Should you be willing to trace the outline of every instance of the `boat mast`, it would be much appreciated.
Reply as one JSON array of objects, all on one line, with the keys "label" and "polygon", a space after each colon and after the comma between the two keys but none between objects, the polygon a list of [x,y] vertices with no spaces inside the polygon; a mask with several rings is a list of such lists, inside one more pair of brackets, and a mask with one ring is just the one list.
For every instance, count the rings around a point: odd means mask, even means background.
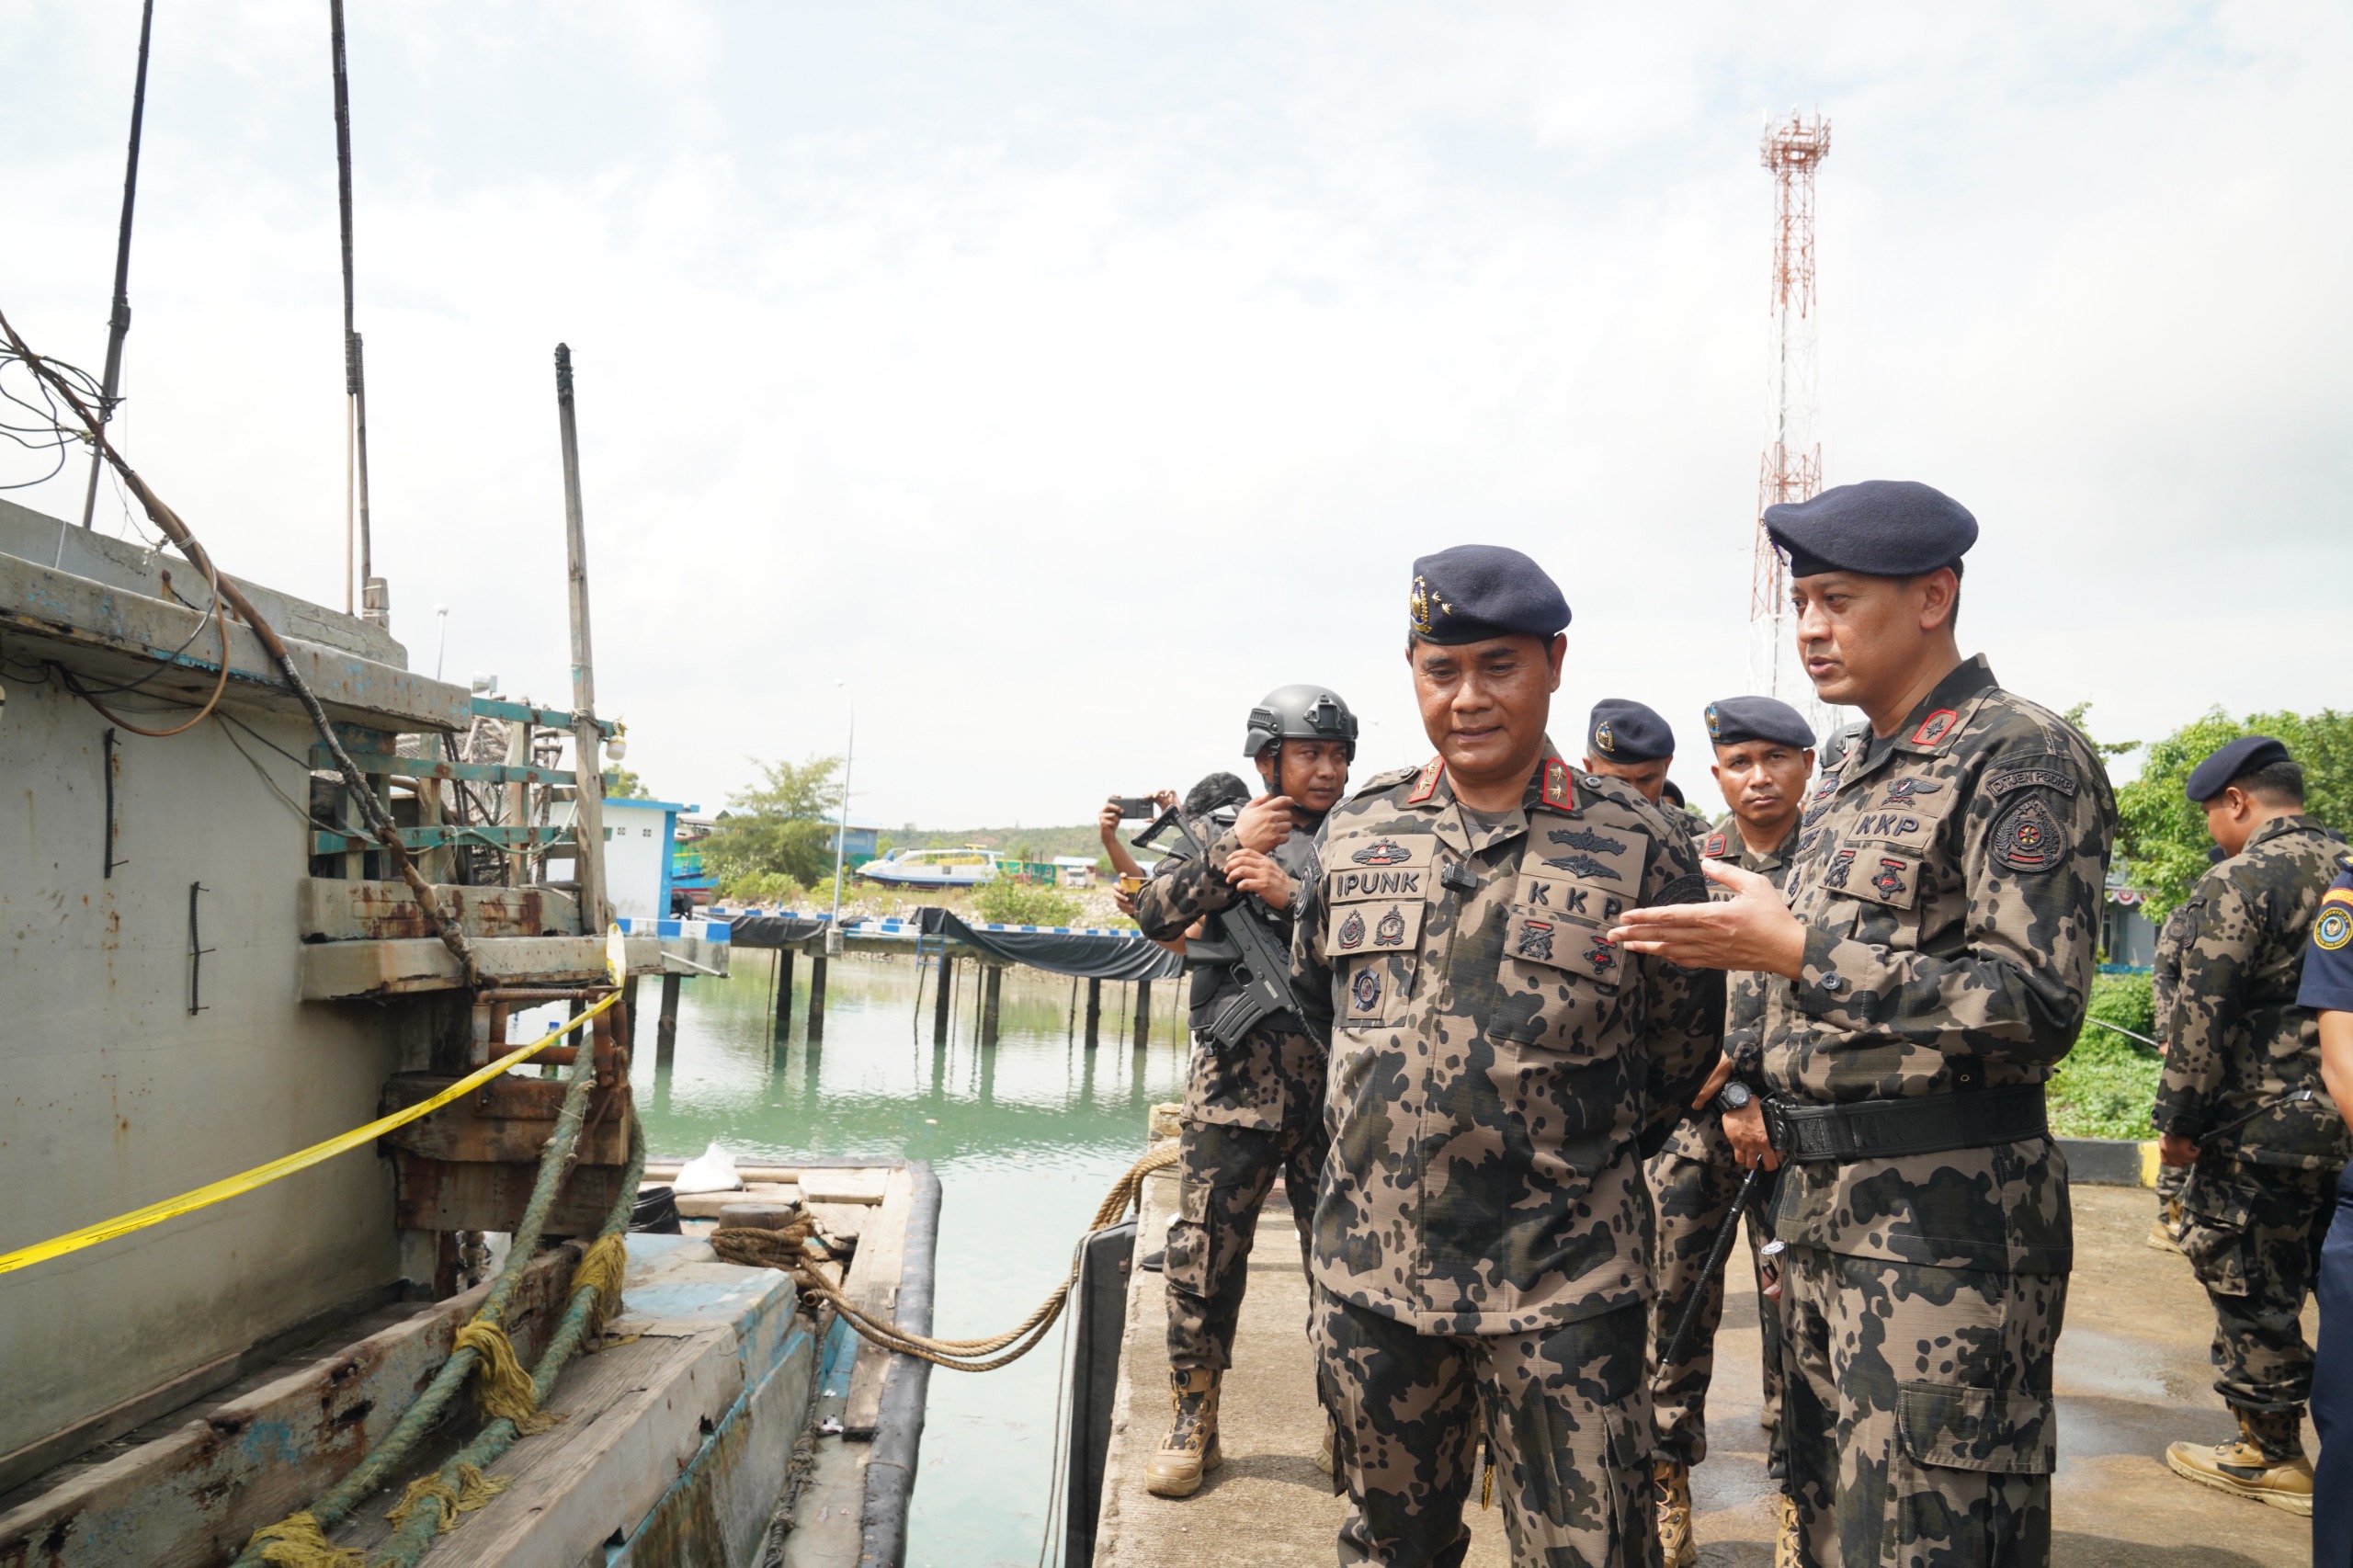
[{"label": "boat mast", "polygon": [[369,517],[362,341],[355,324],[352,172],[345,23],[343,0],[330,0],[334,102],[337,151],[347,415],[347,536],[346,610],[353,612],[353,582],[359,584],[360,608],[369,619],[381,624],[389,620],[389,608],[382,582],[373,574]]},{"label": "boat mast", "polygon": [[[109,323],[109,336],[97,415],[101,426],[108,422],[117,401],[123,346],[131,320],[127,284],[152,28],[153,0],[145,0],[142,14]],[[95,439],[82,524],[86,530],[94,528],[95,499],[104,459]]]},{"label": "boat mast", "polygon": [[576,870],[585,929],[590,934],[602,933],[611,916],[605,902],[604,835],[602,830],[601,730],[594,715],[593,666],[589,601],[572,367],[568,345],[558,344],[555,358],[565,513],[573,687],[573,729],[574,746]]}]

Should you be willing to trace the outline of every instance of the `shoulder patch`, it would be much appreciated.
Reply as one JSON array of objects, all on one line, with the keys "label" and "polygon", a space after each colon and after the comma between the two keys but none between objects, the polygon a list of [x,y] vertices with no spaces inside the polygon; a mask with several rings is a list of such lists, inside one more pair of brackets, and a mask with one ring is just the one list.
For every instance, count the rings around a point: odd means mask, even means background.
[{"label": "shoulder patch", "polygon": [[2335,951],[2345,948],[2353,938],[2353,915],[2341,906],[2326,906],[2313,926],[2313,943],[2323,950]]},{"label": "shoulder patch", "polygon": [[1726,857],[1728,850],[1728,835],[1721,831],[1712,832],[1704,843],[1702,853],[1709,858],[1719,858]]},{"label": "shoulder patch", "polygon": [[2042,799],[2033,794],[2022,794],[2002,810],[1991,827],[1991,856],[1997,863],[2015,872],[2039,872],[2052,869],[2065,858],[2068,851],[2059,822]]},{"label": "shoulder patch", "polygon": [[1433,757],[1422,769],[1407,800],[1408,804],[1425,803],[1432,797],[1442,774],[1444,766],[1442,757]]},{"label": "shoulder patch", "polygon": [[2078,791],[2079,786],[2075,777],[2059,757],[2029,758],[2024,764],[1990,775],[1984,785],[1988,793],[1999,797],[2026,788],[2048,788],[2073,798]]},{"label": "shoulder patch", "polygon": [[1651,906],[1659,906],[1702,903],[1709,900],[1709,883],[1703,874],[1688,873],[1675,878],[1666,883],[1651,902]]},{"label": "shoulder patch", "polygon": [[1556,757],[1547,757],[1542,761],[1540,801],[1547,807],[1574,812],[1576,809],[1572,796],[1571,773],[1565,762]]},{"label": "shoulder patch", "polygon": [[1933,746],[1940,744],[1950,733],[1958,722],[1959,715],[1956,710],[1949,709],[1939,709],[1927,715],[1910,737],[1910,744]]}]

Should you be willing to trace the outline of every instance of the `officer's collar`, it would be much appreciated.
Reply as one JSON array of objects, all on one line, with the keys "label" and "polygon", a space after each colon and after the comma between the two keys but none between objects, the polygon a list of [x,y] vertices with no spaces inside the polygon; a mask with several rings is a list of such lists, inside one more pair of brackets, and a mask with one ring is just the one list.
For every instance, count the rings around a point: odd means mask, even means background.
[{"label": "officer's collar", "polygon": [[1963,660],[1915,705],[1892,737],[1879,739],[1868,722],[1857,731],[1847,750],[1851,765],[1843,757],[1838,783],[1843,786],[1875,769],[1886,757],[1899,751],[1926,756],[1941,754],[1963,727],[1978,703],[1999,685],[1982,653]]},{"label": "officer's collar", "polygon": [[1574,774],[1547,733],[1517,809],[1495,815],[1493,822],[1475,820],[1459,800],[1439,760],[1434,757],[1415,782],[1406,802],[1433,812],[1432,832],[1441,842],[1461,855],[1472,855],[1518,837],[1527,832],[1529,813],[1541,808],[1574,812],[1571,793]]},{"label": "officer's collar", "polygon": [[2270,818],[2256,827],[2250,835],[2241,853],[2270,839],[2296,832],[2314,832],[2331,838],[2341,837],[2333,829],[2307,812],[2298,812]]}]

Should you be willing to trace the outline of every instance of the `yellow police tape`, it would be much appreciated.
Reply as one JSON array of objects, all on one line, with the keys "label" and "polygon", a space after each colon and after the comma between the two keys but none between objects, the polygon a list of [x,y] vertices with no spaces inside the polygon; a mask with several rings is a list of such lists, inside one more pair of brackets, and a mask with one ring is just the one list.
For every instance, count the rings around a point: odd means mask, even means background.
[{"label": "yellow police tape", "polygon": [[243,1194],[370,1142],[391,1131],[415,1120],[484,1085],[613,1006],[622,996],[618,988],[601,1001],[544,1036],[489,1063],[427,1099],[309,1148],[190,1191],[0,1256],[0,1274],[46,1261]]}]

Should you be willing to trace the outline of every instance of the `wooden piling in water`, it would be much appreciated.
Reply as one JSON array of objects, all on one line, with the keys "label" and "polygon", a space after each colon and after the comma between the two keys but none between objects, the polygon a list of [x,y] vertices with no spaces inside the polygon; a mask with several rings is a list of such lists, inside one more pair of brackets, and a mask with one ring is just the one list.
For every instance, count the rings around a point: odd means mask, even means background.
[{"label": "wooden piling in water", "polygon": [[823,1039],[824,1025],[824,1019],[829,963],[827,957],[821,953],[813,955],[807,1023],[804,1039],[810,1042],[819,1042]]},{"label": "wooden piling in water", "polygon": [[1148,1044],[1151,1007],[1152,981],[1148,978],[1136,982],[1132,1043],[1135,1050],[1145,1050]]},{"label": "wooden piling in water", "polygon": [[792,999],[795,953],[789,948],[779,948],[776,954],[774,1017],[777,1032],[789,1033]]},{"label": "wooden piling in water", "polygon": [[1086,1047],[1091,1051],[1098,1046],[1102,1007],[1101,999],[1101,981],[1098,976],[1087,979],[1084,1041]]},{"label": "wooden piling in water", "polygon": [[934,1046],[944,1046],[947,1042],[950,1020],[954,959],[943,949],[938,960],[933,1035]]},{"label": "wooden piling in water", "polygon": [[984,965],[982,1018],[982,1043],[983,1047],[994,1047],[998,1041],[1000,1019],[1000,994],[1004,966],[996,964]]},{"label": "wooden piling in water", "polygon": [[662,978],[662,989],[656,1043],[657,1063],[666,1065],[674,1055],[676,1039],[677,1018],[683,977],[676,974],[665,974]]}]

